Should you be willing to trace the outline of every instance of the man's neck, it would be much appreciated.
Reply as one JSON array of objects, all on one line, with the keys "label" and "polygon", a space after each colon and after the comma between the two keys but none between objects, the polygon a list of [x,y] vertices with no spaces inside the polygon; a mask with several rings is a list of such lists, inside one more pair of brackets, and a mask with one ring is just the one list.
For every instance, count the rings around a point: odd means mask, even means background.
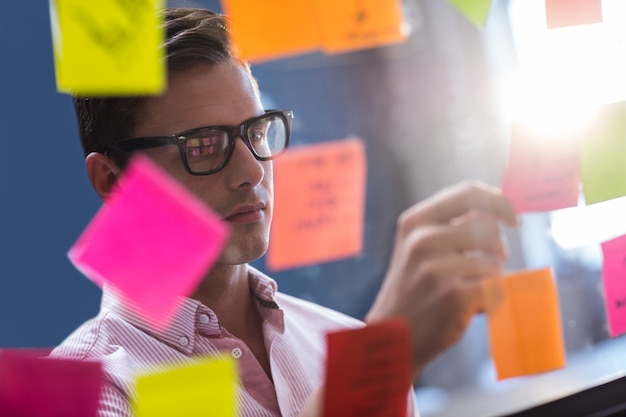
[{"label": "man's neck", "polygon": [[205,305],[214,311],[223,326],[231,333],[242,339],[246,339],[246,323],[254,322],[252,315],[258,314],[250,292],[247,264],[240,265],[216,265],[203,280],[196,290],[192,297]]},{"label": "man's neck", "polygon": [[265,348],[263,335],[262,320],[250,288],[247,265],[219,265],[213,268],[209,275],[205,278],[192,297],[213,310],[217,316],[221,324],[228,332],[242,340],[254,354],[257,360],[270,379],[272,379],[269,358]]}]

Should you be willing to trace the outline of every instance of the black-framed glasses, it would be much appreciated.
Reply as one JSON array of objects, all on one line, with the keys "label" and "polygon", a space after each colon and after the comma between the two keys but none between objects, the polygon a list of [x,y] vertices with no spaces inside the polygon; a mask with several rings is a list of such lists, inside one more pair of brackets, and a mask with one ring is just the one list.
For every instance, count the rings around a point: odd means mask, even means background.
[{"label": "black-framed glasses", "polygon": [[266,110],[263,115],[248,119],[238,126],[207,126],[192,129],[169,136],[144,137],[124,139],[113,143],[111,148],[125,152],[129,152],[169,145],[177,145],[186,171],[193,175],[208,175],[217,172],[226,166],[232,155],[237,137],[241,137],[243,141],[257,160],[262,161],[270,160],[284,151],[289,143],[293,112],[289,110]]}]

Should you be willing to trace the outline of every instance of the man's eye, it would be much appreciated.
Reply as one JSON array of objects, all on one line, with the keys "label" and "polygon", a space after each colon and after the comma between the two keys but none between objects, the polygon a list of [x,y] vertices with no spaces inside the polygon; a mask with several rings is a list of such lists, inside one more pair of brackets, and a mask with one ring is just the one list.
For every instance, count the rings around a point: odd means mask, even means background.
[{"label": "man's eye", "polygon": [[266,137],[266,131],[263,129],[255,129],[251,132],[250,139],[252,141],[263,141]]},{"label": "man's eye", "polygon": [[194,138],[188,139],[187,144],[187,155],[192,157],[203,156],[209,156],[214,155],[217,151],[217,146],[216,146],[218,139],[217,137],[207,137],[203,138]]}]

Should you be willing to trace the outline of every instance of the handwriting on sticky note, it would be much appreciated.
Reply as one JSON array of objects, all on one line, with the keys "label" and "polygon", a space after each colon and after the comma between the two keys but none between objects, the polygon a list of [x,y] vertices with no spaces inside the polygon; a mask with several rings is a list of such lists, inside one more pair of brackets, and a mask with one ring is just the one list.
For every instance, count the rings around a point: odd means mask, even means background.
[{"label": "handwriting on sticky note", "polygon": [[320,49],[320,38],[315,8],[310,2],[305,2],[286,0],[270,0],[261,2],[233,0],[222,0],[222,6],[225,14],[229,16],[233,40],[238,49],[238,53],[246,59],[252,62],[260,62],[272,59],[283,58],[291,55],[315,51]]},{"label": "handwriting on sticky note", "polygon": [[602,22],[602,0],[545,0],[546,21],[548,29],[552,29],[557,28]]},{"label": "handwriting on sticky note", "polygon": [[196,359],[191,363],[167,366],[150,373],[139,375],[136,380],[136,394],[132,399],[132,408],[136,417],[168,417],[175,416],[198,417],[234,417],[238,414],[235,395],[239,378],[237,372],[237,364],[233,358],[227,355]]},{"label": "handwriting on sticky note", "polygon": [[550,268],[525,271],[487,280],[484,285],[501,285],[504,291],[504,295],[498,306],[488,313],[488,323],[489,339],[492,358],[495,364],[498,379],[502,379],[544,372],[560,368],[565,365],[565,352],[557,291]]},{"label": "handwriting on sticky note", "polygon": [[489,14],[492,0],[449,0],[450,3],[467,19],[478,27],[484,27],[487,21]]},{"label": "handwriting on sticky note", "polygon": [[336,53],[397,43],[406,40],[408,34],[404,24],[401,1],[397,0],[375,0],[351,2],[340,1],[330,2],[323,0],[317,0],[317,9],[324,52]]},{"label": "handwriting on sticky note", "polygon": [[166,74],[164,64],[162,19],[159,9],[163,8],[164,0],[100,0],[96,2],[85,2],[81,0],[50,0],[57,87],[59,91],[79,95],[94,95],[158,94],[164,90]]},{"label": "handwriting on sticky note", "polygon": [[79,361],[67,359],[41,357],[40,352],[29,349],[2,349],[0,355],[0,415],[6,416],[53,417],[96,417],[99,398],[103,380],[102,366],[99,362]]},{"label": "handwriting on sticky note", "polygon": [[624,158],[626,154],[626,140],[622,137],[626,129],[626,101],[604,106],[599,122],[599,128],[589,135],[582,144],[581,151],[581,175],[586,204],[600,202],[619,197],[626,196],[626,165]]},{"label": "handwriting on sticky note", "polygon": [[327,371],[323,410],[324,417],[364,417],[371,416],[406,417],[407,396],[411,382],[411,360],[409,330],[406,321],[402,319],[392,319],[359,329],[334,332],[328,333],[327,360]]},{"label": "handwriting on sticky note", "polygon": [[602,275],[604,290],[605,308],[607,316],[609,331],[612,338],[620,335],[626,333],[626,281],[624,278],[626,275],[626,236],[621,236],[602,243],[603,258]]},{"label": "handwriting on sticky note", "polygon": [[357,139],[347,139],[340,141],[304,146],[292,149],[274,161],[275,199],[275,207],[267,259],[268,268],[276,270],[301,266],[338,259],[359,254],[362,248],[366,170],[365,151],[363,143]]},{"label": "handwriting on sticky note", "polygon": [[534,136],[518,126],[514,126],[512,132],[508,162],[502,185],[503,192],[510,200],[517,213],[549,211],[569,207],[576,206],[578,201],[580,180],[579,165],[579,148],[577,142],[564,144],[550,142]]},{"label": "handwriting on sticky note", "polygon": [[189,295],[220,255],[228,236],[227,226],[204,203],[169,176],[146,156],[137,155],[130,162],[116,190],[95,216],[70,250],[68,256],[77,268],[98,285],[108,284],[147,315],[154,325],[165,326],[175,311],[179,297]]}]

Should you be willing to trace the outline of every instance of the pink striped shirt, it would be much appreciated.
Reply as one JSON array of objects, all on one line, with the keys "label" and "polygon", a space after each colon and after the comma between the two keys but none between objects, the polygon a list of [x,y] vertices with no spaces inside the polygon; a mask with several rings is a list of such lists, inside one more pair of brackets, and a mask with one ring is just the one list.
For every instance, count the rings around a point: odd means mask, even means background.
[{"label": "pink striped shirt", "polygon": [[[263,319],[263,330],[265,345],[269,356],[273,382],[266,374],[252,353],[244,343],[221,326],[214,312],[196,300],[188,298],[182,300],[176,316],[169,327],[160,330],[148,325],[139,312],[126,302],[122,303],[110,292],[104,289],[100,314],[78,328],[52,352],[52,356],[102,361],[105,371],[105,386],[101,396],[99,417],[119,417],[131,415],[130,400],[136,375],[150,372],[156,365],[189,363],[196,357],[228,352],[238,359],[241,385],[238,391],[239,412],[242,416],[258,417],[297,416],[306,401],[323,383],[326,350],[325,335],[328,331],[363,326],[362,322],[333,310],[278,292],[275,281],[249,266],[250,285]],[[414,413],[413,395],[408,396],[410,416]]]}]

